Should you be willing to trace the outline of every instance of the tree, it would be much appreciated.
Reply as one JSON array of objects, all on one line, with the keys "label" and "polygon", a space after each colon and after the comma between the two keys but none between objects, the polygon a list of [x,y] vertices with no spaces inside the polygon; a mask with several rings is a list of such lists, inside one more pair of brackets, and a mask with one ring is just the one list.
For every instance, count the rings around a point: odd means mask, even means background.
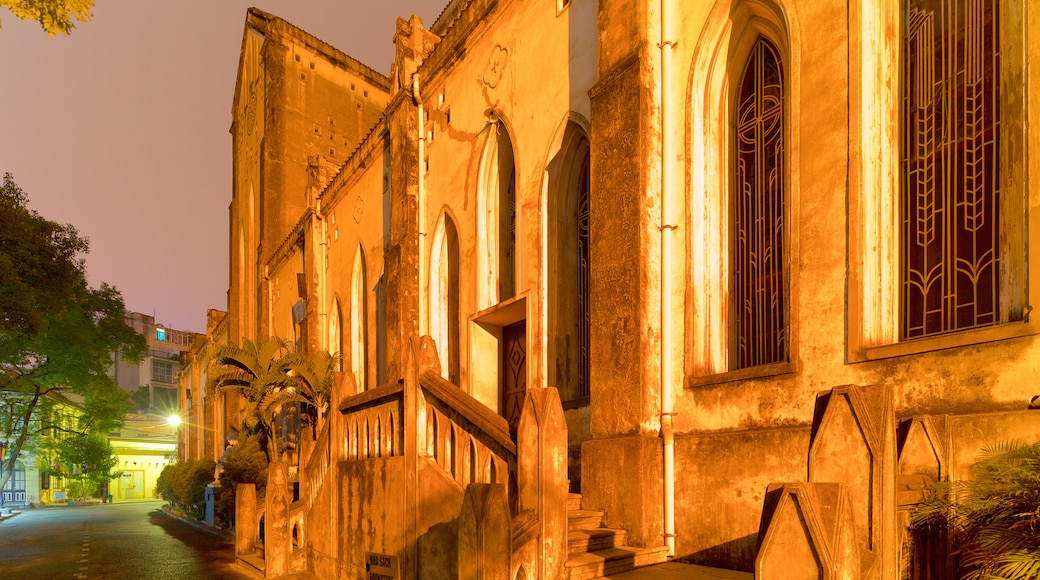
[{"label": "tree", "polygon": [[303,353],[299,351],[293,351],[286,356],[287,365],[292,372],[292,381],[281,397],[282,403],[301,403],[304,421],[311,426],[312,436],[316,436],[316,430],[319,420],[323,419],[328,411],[335,375],[340,363],[340,353],[331,354],[326,351],[321,351],[314,353]]},{"label": "tree", "polygon": [[1040,577],[1040,443],[1028,444],[1012,441],[985,448],[980,452],[977,463],[972,467],[973,479],[940,484],[933,487],[932,494],[917,506],[911,516],[911,525],[922,534],[938,534],[953,533],[964,578],[970,580],[993,578],[1034,579]]},{"label": "tree", "polygon": [[247,404],[246,415],[243,421],[245,427],[252,433],[257,435],[260,447],[265,453],[269,461],[278,456],[276,432],[274,426],[282,400],[280,393],[292,384],[288,372],[290,368],[286,355],[290,352],[288,344],[280,338],[273,337],[255,342],[245,338],[242,348],[233,344],[219,345],[210,355],[210,368],[207,385],[208,390],[222,391],[233,390],[239,391]]},{"label": "tree", "polygon": [[93,0],[0,0],[0,6],[8,9],[18,18],[28,20],[34,20],[40,23],[42,28],[52,37],[58,34],[69,35],[74,28],[76,22],[83,23],[90,21],[92,17]]},{"label": "tree", "polygon": [[119,463],[107,438],[97,433],[90,433],[71,436],[61,441],[56,447],[57,457],[60,464],[73,466],[72,472],[77,473],[81,484],[81,493],[84,498],[89,496],[91,491],[96,491],[100,485],[122,475],[122,471],[113,471]]},{"label": "tree", "polygon": [[[125,322],[126,309],[119,291],[103,282],[99,288],[91,288],[86,281],[83,256],[88,250],[88,242],[71,226],[48,221],[27,207],[28,198],[7,173],[0,188],[0,438],[6,440],[8,452],[0,469],[0,489],[8,482],[20,453],[45,429],[60,430],[70,434],[104,432],[121,425],[129,406],[128,398],[107,374],[116,351],[121,352],[129,360],[139,360],[146,348],[145,338]],[[84,413],[74,425],[54,425],[41,411],[53,400],[65,400],[81,399]]]}]

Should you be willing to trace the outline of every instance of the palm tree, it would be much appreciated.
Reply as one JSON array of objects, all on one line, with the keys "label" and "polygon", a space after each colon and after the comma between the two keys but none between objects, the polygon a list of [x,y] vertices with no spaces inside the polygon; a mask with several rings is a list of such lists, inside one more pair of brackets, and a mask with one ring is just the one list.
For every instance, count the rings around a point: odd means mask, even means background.
[{"label": "palm tree", "polygon": [[281,407],[282,392],[297,382],[290,377],[288,355],[292,352],[288,342],[276,336],[256,341],[244,339],[241,347],[233,344],[218,345],[210,354],[207,389],[212,392],[239,391],[247,404],[246,415],[243,421],[245,427],[259,436],[259,443],[270,461],[275,455],[271,450],[272,445],[277,449],[275,423]]},{"label": "palm tree", "polygon": [[316,431],[319,420],[324,418],[328,412],[335,374],[339,368],[340,354],[321,351],[306,353],[295,351],[286,356],[287,367],[292,371],[292,384],[278,394],[282,403],[300,403],[302,407],[301,411],[305,422],[310,424],[312,431],[312,437],[316,436]]},{"label": "palm tree", "polygon": [[935,485],[932,495],[916,507],[911,516],[911,524],[921,532],[951,531],[957,544],[964,578],[970,580],[993,578],[1034,579],[1040,576],[1040,443],[1027,444],[1017,441],[1010,441],[983,448],[972,470],[974,479]]}]

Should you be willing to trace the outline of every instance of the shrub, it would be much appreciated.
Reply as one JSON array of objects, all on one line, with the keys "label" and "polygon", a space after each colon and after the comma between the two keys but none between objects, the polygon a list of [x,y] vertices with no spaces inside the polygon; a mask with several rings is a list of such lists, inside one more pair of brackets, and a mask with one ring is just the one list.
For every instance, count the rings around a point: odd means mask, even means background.
[{"label": "shrub", "polygon": [[227,453],[222,462],[222,470],[219,477],[220,486],[216,500],[218,513],[223,520],[233,523],[235,508],[235,489],[238,483],[252,483],[256,485],[257,496],[262,497],[265,491],[268,462],[259,442],[259,437],[255,435],[244,435]]},{"label": "shrub", "polygon": [[953,536],[966,580],[980,580],[988,578],[1034,579],[1040,577],[1040,443],[1028,444],[1012,441],[985,448],[979,454],[977,463],[972,467],[973,479],[934,486],[932,494],[915,509],[911,516],[911,525],[918,531],[949,531]]},{"label": "shrub", "polygon": [[205,491],[207,484],[212,483],[215,464],[210,458],[205,458],[169,464],[164,468],[157,480],[156,487],[157,494],[165,500],[175,505],[196,510],[205,503]]}]

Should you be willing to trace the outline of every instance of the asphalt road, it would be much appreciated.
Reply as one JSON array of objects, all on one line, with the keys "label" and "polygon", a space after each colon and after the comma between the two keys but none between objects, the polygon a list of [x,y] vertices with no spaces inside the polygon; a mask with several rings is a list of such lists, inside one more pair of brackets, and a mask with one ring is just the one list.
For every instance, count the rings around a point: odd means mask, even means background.
[{"label": "asphalt road", "polygon": [[257,579],[234,562],[234,549],[230,542],[205,532],[162,513],[160,501],[122,504],[107,504],[79,507],[26,509],[20,514],[0,521],[0,578],[61,580],[82,578],[143,580],[158,579],[210,579]]}]

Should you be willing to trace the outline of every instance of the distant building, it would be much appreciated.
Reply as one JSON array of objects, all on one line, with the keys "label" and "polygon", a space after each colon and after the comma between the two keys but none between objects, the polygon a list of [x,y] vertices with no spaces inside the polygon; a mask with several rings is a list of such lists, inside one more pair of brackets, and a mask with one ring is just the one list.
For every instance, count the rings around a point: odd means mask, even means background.
[{"label": "distant building", "polygon": [[118,460],[115,470],[122,472],[120,477],[109,483],[108,492],[114,502],[150,498],[155,497],[156,481],[163,468],[177,459],[177,427],[170,424],[167,416],[156,414],[143,415],[139,414],[131,414],[126,417],[125,425],[117,431],[108,434],[109,442]]},{"label": "distant building", "polygon": [[109,374],[119,387],[131,393],[138,412],[145,413],[157,413],[162,416],[178,411],[177,396],[178,383],[177,376],[181,369],[181,354],[190,350],[194,341],[203,335],[192,332],[173,329],[161,324],[157,324],[153,316],[135,312],[127,314],[126,322],[147,339],[147,352],[138,363],[130,363],[118,352]]},{"label": "distant building", "polygon": [[[76,466],[62,465],[57,460],[56,447],[78,427],[78,419],[82,414],[82,399],[75,395],[65,396],[49,393],[45,399],[40,401],[34,415],[31,430],[35,433],[23,448],[10,478],[2,490],[3,506],[16,507],[60,502],[65,500],[71,478],[79,473]],[[0,444],[0,456],[6,460],[10,449]]]}]

